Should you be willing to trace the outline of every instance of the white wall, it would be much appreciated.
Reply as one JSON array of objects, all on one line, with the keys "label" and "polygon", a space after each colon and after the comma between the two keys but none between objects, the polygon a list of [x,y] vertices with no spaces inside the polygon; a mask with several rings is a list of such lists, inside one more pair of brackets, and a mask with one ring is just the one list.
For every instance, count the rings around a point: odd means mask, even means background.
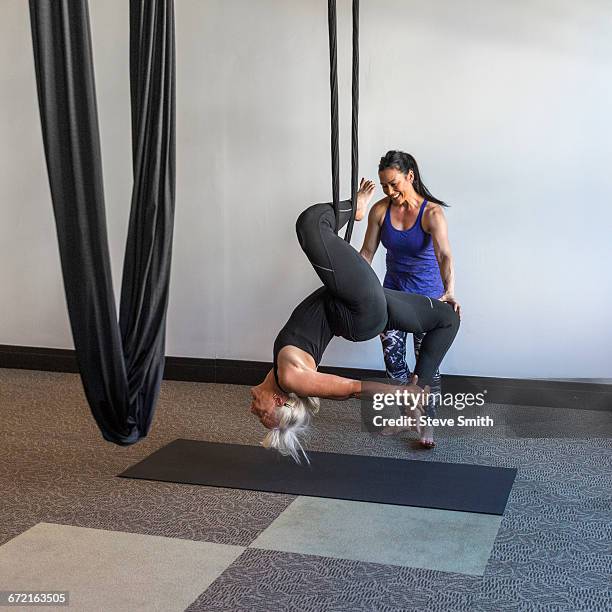
[{"label": "white wall", "polygon": [[[535,0],[471,0],[424,3],[413,0],[361,0],[361,174],[375,178],[378,159],[391,147],[412,151],[432,192],[453,205],[447,212],[457,271],[457,294],[465,309],[462,329],[443,366],[443,372],[505,377],[609,377],[612,373],[612,327],[608,313],[612,297],[610,274],[612,125],[609,118],[612,107],[612,4],[603,1]],[[324,0],[177,0],[177,210],[167,349],[168,355],[270,360],[273,338],[299,300],[319,284],[298,246],[292,226],[306,204],[330,198],[328,72],[326,4]],[[23,0],[2,0],[0,7],[0,279],[1,293],[0,344],[73,348],[66,312],[38,118],[27,3]],[[90,0],[112,266],[118,295],[131,187],[128,66],[128,9],[126,0]],[[343,193],[348,195],[350,99],[350,0],[339,0]],[[328,349],[324,364],[381,368],[382,362],[378,340],[358,345],[336,339]],[[385,270],[382,247],[373,264],[381,277]],[[352,243],[359,248],[365,227],[357,224]]]}]

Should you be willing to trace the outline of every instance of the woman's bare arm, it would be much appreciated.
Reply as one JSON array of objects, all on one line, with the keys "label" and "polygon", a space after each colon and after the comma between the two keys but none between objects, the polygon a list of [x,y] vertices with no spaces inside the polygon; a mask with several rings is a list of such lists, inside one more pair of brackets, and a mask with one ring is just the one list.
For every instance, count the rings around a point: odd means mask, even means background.
[{"label": "woman's bare arm", "polygon": [[322,373],[311,369],[288,366],[279,371],[279,381],[284,389],[302,397],[317,397],[325,399],[345,400],[351,398],[372,399],[373,395],[379,393],[393,393],[398,390],[419,395],[424,392],[429,394],[429,386],[423,389],[415,384],[419,379],[415,376],[412,384],[397,385],[389,381],[361,381],[330,374]]},{"label": "woman's bare arm", "polygon": [[375,253],[380,243],[380,239],[382,220],[386,211],[387,200],[386,198],[373,205],[368,216],[368,224],[363,244],[359,254],[371,264]]},{"label": "woman's bare arm", "polygon": [[445,294],[439,299],[450,303],[458,314],[461,314],[460,306],[454,296],[455,287],[454,264],[448,234],[448,227],[445,215],[441,207],[436,205],[431,210],[427,216],[425,229],[431,234],[433,243],[434,251],[439,265],[441,277],[445,288]]},{"label": "woman's bare arm", "polygon": [[307,368],[289,364],[279,370],[279,381],[282,388],[301,397],[317,397],[327,399],[343,400],[361,396],[362,386],[360,381],[329,374],[323,373]]}]

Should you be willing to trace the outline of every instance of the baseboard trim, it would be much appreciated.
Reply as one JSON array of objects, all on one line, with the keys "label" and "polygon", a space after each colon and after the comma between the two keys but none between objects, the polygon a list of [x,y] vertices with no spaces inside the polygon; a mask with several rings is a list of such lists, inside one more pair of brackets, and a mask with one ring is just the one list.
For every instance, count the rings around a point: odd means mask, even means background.
[{"label": "baseboard trim", "polygon": [[[509,404],[593,410],[612,410],[612,384],[567,380],[517,379],[473,376],[447,375],[442,374],[443,393],[476,393],[486,391],[487,402]],[[258,384],[272,367],[270,362],[221,359],[190,358],[167,356],[163,379],[182,381],[251,385]],[[4,345],[0,345],[0,368],[78,373],[75,350]],[[357,379],[384,377],[384,371],[322,366],[319,371]]]}]

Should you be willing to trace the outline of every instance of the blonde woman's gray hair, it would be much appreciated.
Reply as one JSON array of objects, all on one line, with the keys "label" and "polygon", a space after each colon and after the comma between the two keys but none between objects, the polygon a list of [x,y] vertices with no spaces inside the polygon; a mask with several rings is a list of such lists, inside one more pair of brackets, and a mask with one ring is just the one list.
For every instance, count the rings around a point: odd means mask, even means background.
[{"label": "blonde woman's gray hair", "polygon": [[313,415],[319,411],[320,401],[318,397],[300,397],[290,392],[288,401],[277,409],[276,413],[279,418],[279,426],[269,432],[261,443],[264,448],[276,450],[283,455],[292,457],[297,463],[301,463],[301,454],[308,464],[310,463],[307,455],[300,441],[300,437],[306,434],[310,428]]}]

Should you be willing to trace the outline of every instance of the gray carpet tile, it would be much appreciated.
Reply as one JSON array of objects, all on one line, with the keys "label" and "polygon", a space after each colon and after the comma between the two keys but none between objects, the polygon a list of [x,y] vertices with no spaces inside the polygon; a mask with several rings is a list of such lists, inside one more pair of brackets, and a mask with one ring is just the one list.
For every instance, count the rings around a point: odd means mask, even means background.
[{"label": "gray carpet tile", "polygon": [[298,497],[250,546],[256,548],[309,555],[355,560],[373,563],[434,570],[472,575],[483,575],[502,519],[500,516],[386,504],[367,503],[315,497]]},{"label": "gray carpet tile", "polygon": [[[495,612],[509,610],[612,610],[609,590],[612,471],[612,440],[594,429],[607,427],[607,413],[590,414],[579,428],[581,411],[487,404],[482,408],[498,422],[494,429],[438,430],[438,445],[432,452],[419,449],[410,433],[389,438],[363,432],[358,402],[324,402],[307,447],[313,450],[510,467],[518,467],[518,474],[483,578],[271,551],[247,550],[190,607],[195,610],[439,610]],[[247,546],[294,500],[294,496],[121,479],[115,475],[177,437],[257,445],[265,431],[248,412],[248,387],[164,381],[153,428],[148,438],[129,448],[117,447],[103,441],[86,406],[78,375],[0,369],[0,516],[0,544],[38,523],[48,522]],[[557,437],[528,438],[523,420],[537,415],[539,437],[547,420],[554,421]],[[573,427],[582,437],[566,434]]]},{"label": "gray carpet tile", "polygon": [[188,609],[189,612],[245,611],[301,611],[306,612],[351,611],[433,610],[471,610],[474,603],[474,591],[478,589],[482,579],[475,577],[421,569],[401,568],[376,564],[289,553],[248,549]]},{"label": "gray carpet tile", "polygon": [[[139,610],[149,612],[181,612],[208,587],[243,551],[243,547],[215,543],[54,524],[41,522],[0,547],[0,586],[1,590],[47,592],[51,590],[68,592],[69,608],[81,612],[134,612]],[[27,610],[37,610],[37,606],[27,606]],[[53,605],[54,610],[63,609]]]}]

